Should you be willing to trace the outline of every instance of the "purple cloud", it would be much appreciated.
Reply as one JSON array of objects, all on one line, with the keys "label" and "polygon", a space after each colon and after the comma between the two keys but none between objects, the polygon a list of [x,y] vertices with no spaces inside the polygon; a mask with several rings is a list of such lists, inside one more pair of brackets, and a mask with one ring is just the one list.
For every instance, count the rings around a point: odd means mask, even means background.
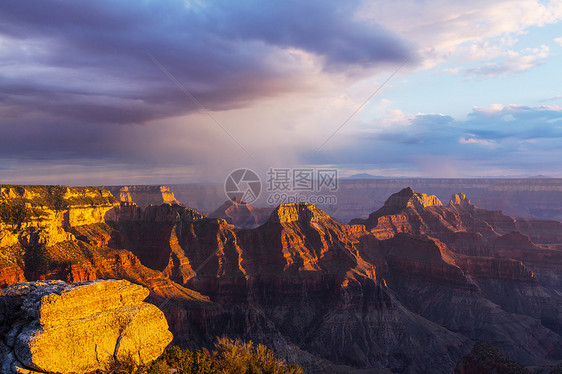
[{"label": "purple cloud", "polygon": [[[92,160],[96,163],[150,163],[160,165],[163,159],[179,159],[188,163],[201,162],[200,150],[186,145],[182,152],[162,145],[154,131],[149,129],[170,118],[196,112],[200,109],[150,60],[150,53],[209,110],[226,110],[243,107],[263,98],[311,89],[307,71],[287,50],[298,50],[315,57],[323,74],[346,74],[348,69],[371,69],[415,55],[413,46],[379,25],[368,24],[356,19],[357,2],[341,3],[336,1],[240,2],[218,1],[199,5],[177,0],[136,2],[132,1],[116,2],[104,0],[89,2],[67,2],[52,0],[31,3],[7,0],[0,5],[0,46],[3,55],[0,73],[0,132],[0,160]],[[212,136],[212,132],[202,136],[189,124],[192,128],[194,145]]]}]

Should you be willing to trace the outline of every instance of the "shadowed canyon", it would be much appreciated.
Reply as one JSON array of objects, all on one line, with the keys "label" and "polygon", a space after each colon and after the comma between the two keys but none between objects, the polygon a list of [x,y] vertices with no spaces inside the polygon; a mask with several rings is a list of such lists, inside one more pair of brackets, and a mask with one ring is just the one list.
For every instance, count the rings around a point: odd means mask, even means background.
[{"label": "shadowed canyon", "polygon": [[[310,373],[352,373],[356,372],[439,373],[466,372],[478,366],[486,343],[496,356],[518,362],[521,367],[554,367],[562,357],[562,222],[536,218],[512,218],[501,211],[478,208],[464,193],[454,193],[445,205],[435,196],[418,193],[408,186],[389,195],[381,207],[341,223],[312,203],[283,204],[271,209],[253,207],[236,201],[216,205],[208,216],[183,204],[173,187],[107,187],[18,186],[4,185],[0,187],[0,283],[3,289],[17,282],[48,280],[75,282],[120,278],[145,287],[150,291],[145,301],[158,307],[165,315],[175,345],[192,348],[212,345],[218,335],[264,343],[285,361],[297,364]],[[9,346],[10,325],[3,316],[0,348]]]}]

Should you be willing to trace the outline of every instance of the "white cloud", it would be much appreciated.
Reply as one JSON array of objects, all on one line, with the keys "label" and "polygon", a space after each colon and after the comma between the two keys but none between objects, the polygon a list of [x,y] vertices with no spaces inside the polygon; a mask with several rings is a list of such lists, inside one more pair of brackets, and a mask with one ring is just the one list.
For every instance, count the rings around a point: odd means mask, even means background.
[{"label": "white cloud", "polygon": [[505,107],[504,105],[500,104],[492,104],[488,107],[481,107],[475,106],[473,109],[474,112],[487,113],[502,112]]},{"label": "white cloud", "polygon": [[487,146],[494,146],[496,142],[484,139],[470,138],[461,137],[459,140],[460,145],[461,144],[475,144]]},{"label": "white cloud", "polygon": [[465,74],[471,74],[489,76],[494,76],[527,70],[544,63],[549,54],[549,46],[543,45],[539,48],[529,48],[525,49],[520,52],[508,51],[508,56],[507,58],[496,63],[489,63],[479,67],[465,70]]},{"label": "white cloud", "polygon": [[562,99],[562,95],[557,95],[550,97],[540,100],[540,102],[544,102],[555,101]]},{"label": "white cloud", "polygon": [[559,38],[556,38],[553,40],[561,46],[562,46],[562,37],[557,37]]},{"label": "white cloud", "polygon": [[[559,145],[562,138],[562,107],[553,105],[532,107],[513,104],[495,104],[488,107],[475,107],[462,121],[443,114],[418,113],[414,115],[397,110],[388,110],[383,117],[373,121],[372,131],[367,131],[348,137],[348,142],[328,151],[322,153],[321,162],[337,165],[364,164],[364,168],[393,168],[401,172],[394,173],[399,175],[409,171],[418,176],[448,176],[452,177],[494,175],[520,175],[538,173],[560,175],[559,161],[562,156],[562,151]],[[392,124],[384,128],[383,123]]]},{"label": "white cloud", "polygon": [[[502,0],[491,2],[486,0],[462,1],[438,0],[430,2],[412,0],[400,1],[374,0],[364,4],[361,16],[382,24],[416,42],[424,59],[424,67],[431,67],[454,57],[461,61],[483,60],[484,62],[503,57],[510,57],[511,49],[517,42],[517,36],[526,32],[531,26],[542,26],[559,22],[562,18],[562,1],[520,0]],[[525,63],[521,61],[518,65],[522,67]]]},{"label": "white cloud", "polygon": [[546,105],[535,107],[529,107],[521,105],[515,104],[510,104],[506,105],[500,104],[492,104],[487,107],[479,107],[477,106],[473,107],[473,112],[477,114],[493,114],[498,115],[502,114],[516,113],[531,112],[535,113],[556,112],[562,112],[562,106],[558,105]]},{"label": "white cloud", "polygon": [[453,75],[457,75],[462,70],[459,68],[447,68],[442,70],[438,73],[448,73]]}]

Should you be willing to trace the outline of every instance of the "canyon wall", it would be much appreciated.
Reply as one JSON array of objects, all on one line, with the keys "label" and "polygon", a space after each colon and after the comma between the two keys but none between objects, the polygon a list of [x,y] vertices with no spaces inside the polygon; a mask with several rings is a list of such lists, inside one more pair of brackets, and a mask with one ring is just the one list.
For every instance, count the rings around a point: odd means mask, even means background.
[{"label": "canyon wall", "polygon": [[[408,187],[390,196],[380,209],[347,225],[340,223],[312,204],[284,204],[275,208],[263,224],[251,229],[238,228],[221,218],[209,218],[193,209],[175,204],[152,205],[144,209],[131,202],[119,202],[104,190],[95,190],[101,201],[80,202],[72,193],[26,186],[10,193],[4,186],[4,204],[17,207],[2,217],[3,244],[0,248],[0,280],[5,287],[15,281],[55,279],[74,281],[115,278],[143,285],[151,291],[147,300],[161,308],[174,335],[174,343],[188,347],[211,346],[216,336],[226,335],[267,344],[280,356],[304,367],[309,372],[352,372],[357,369],[450,373],[478,339],[491,342],[510,358],[527,365],[548,365],[562,358],[562,248],[560,227],[555,221],[521,220],[475,206],[464,194],[454,194],[446,206],[436,196],[421,194]],[[34,214],[16,215],[22,204]],[[83,218],[70,214],[72,210],[86,212]]]},{"label": "canyon wall", "polygon": [[146,207],[150,205],[173,204],[178,204],[180,203],[175,197],[169,186],[103,186],[103,188],[111,192],[114,197],[124,202],[134,203],[140,207]]},{"label": "canyon wall", "polygon": [[[486,210],[500,210],[510,216],[562,221],[562,206],[551,202],[562,200],[562,178],[522,178],[518,179],[506,178],[473,178],[469,179],[453,178],[412,178],[348,179],[339,178],[338,191],[328,193],[337,197],[337,204],[319,206],[339,222],[348,222],[354,218],[365,218],[372,212],[382,207],[389,196],[397,191],[410,187],[419,192],[436,195],[441,201],[447,201],[452,194],[462,192],[469,196],[476,205]],[[223,184],[193,184],[191,185],[171,185],[170,189],[181,203],[203,212],[212,212],[226,200]],[[267,203],[267,192],[263,191],[258,200],[252,203],[255,207],[276,208]]]}]

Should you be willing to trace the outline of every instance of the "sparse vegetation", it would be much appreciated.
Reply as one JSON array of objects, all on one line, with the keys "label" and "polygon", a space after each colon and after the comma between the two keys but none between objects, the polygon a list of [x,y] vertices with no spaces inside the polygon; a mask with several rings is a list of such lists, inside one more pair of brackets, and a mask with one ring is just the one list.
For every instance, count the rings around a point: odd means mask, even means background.
[{"label": "sparse vegetation", "polygon": [[521,374],[528,374],[531,372],[518,362],[509,359],[494,346],[485,342],[477,342],[473,347],[471,353],[462,359],[467,363],[475,363],[481,370],[500,373]]},{"label": "sparse vegetation", "polygon": [[135,367],[132,360],[125,360],[119,363],[112,364],[107,372],[114,374],[142,373],[151,374],[169,374],[171,369],[178,374],[303,374],[302,369],[297,366],[286,364],[276,358],[271,350],[264,345],[251,342],[244,342],[223,337],[218,339],[214,350],[200,349],[196,351],[185,350],[175,346],[167,348],[161,357],[147,367],[141,368]]},{"label": "sparse vegetation", "polygon": [[277,359],[271,350],[264,345],[251,342],[244,342],[223,337],[218,339],[212,352],[202,349],[193,352],[175,347],[169,347],[160,358],[153,363],[148,372],[152,374],[162,373],[162,369],[166,370],[164,363],[170,368],[177,369],[179,374],[225,374],[229,373],[252,374],[302,374],[302,369],[294,365],[289,365]]},{"label": "sparse vegetation", "polygon": [[133,358],[130,353],[125,359],[118,361],[114,359],[110,364],[106,373],[116,374],[120,374],[143,373],[146,371],[141,368],[137,367]]},{"label": "sparse vegetation", "polygon": [[0,204],[0,220],[10,227],[13,230],[18,230],[24,222],[28,221],[31,215],[32,215],[32,211],[27,207],[25,201],[22,199],[17,199],[9,202],[4,202]]},{"label": "sparse vegetation", "polygon": [[47,193],[44,197],[47,206],[57,211],[67,209],[67,204],[64,198],[65,193],[67,188],[66,187],[57,185],[58,186],[47,186]]}]

